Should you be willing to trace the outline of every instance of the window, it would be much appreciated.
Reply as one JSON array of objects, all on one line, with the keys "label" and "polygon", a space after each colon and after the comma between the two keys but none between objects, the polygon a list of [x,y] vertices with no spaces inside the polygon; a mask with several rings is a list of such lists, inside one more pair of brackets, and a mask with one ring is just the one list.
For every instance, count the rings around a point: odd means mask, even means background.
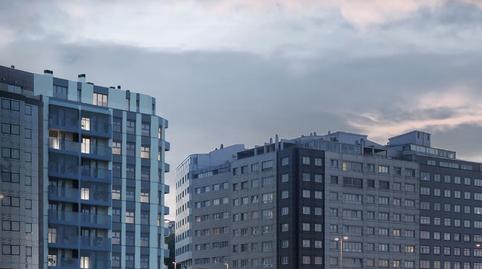
[{"label": "window", "polygon": [[120,118],[114,117],[113,120],[113,124],[112,129],[113,127],[113,132],[122,132],[122,118]]},{"label": "window", "polygon": [[80,268],[83,269],[88,269],[92,268],[90,266],[90,257],[86,256],[82,256],[81,259],[80,264]]},{"label": "window", "polygon": [[57,85],[53,85],[53,96],[57,98],[63,99],[67,99],[67,88],[62,86]]},{"label": "window", "polygon": [[8,255],[19,256],[20,254],[20,247],[19,245],[15,245],[3,244],[2,247],[2,254],[4,255]]},{"label": "window", "polygon": [[146,122],[148,123],[143,122],[141,126],[141,134],[144,136],[150,136],[150,123]]},{"label": "window", "polygon": [[302,164],[305,165],[310,165],[311,161],[310,162],[310,157],[306,156],[303,156],[302,159]]},{"label": "window", "polygon": [[112,192],[112,199],[115,200],[120,200],[121,198],[121,193],[120,189],[114,189],[113,187]]},{"label": "window", "polygon": [[323,165],[322,160],[321,158],[315,158],[314,160],[315,166],[322,166]]},{"label": "window", "polygon": [[378,168],[378,173],[387,174],[389,173],[389,167],[384,165],[379,165]]},{"label": "window", "polygon": [[135,216],[134,211],[132,211],[126,210],[125,222],[130,224],[134,224],[135,222]]},{"label": "window", "polygon": [[102,106],[106,107],[108,104],[108,96],[105,94],[97,93],[93,93],[93,104],[95,105]]},{"label": "window", "polygon": [[289,158],[287,157],[283,157],[281,160],[281,165],[283,166],[287,166],[289,163]]},{"label": "window", "polygon": [[90,138],[83,137],[82,139],[81,150],[82,153],[89,154],[91,152],[90,149]]},{"label": "window", "polygon": [[143,203],[149,203],[149,194],[146,190],[146,192],[141,192],[140,197],[140,202]]},{"label": "window", "polygon": [[140,153],[141,158],[146,159],[150,158],[150,147],[148,146],[141,146],[141,155]]},{"label": "window", "polygon": [[81,199],[84,200],[89,200],[90,198],[90,192],[89,188],[81,188]]},{"label": "window", "polygon": [[48,243],[54,243],[58,242],[56,240],[57,237],[56,228],[48,228]]},{"label": "window", "polygon": [[135,120],[127,120],[126,125],[126,130],[127,134],[135,134],[136,124]]},{"label": "window", "polygon": [[113,141],[112,144],[112,154],[119,155],[121,155],[122,151],[121,150],[121,142],[117,141]]},{"label": "window", "polygon": [[84,130],[90,131],[90,118],[84,117],[82,117],[81,122],[81,129]]}]

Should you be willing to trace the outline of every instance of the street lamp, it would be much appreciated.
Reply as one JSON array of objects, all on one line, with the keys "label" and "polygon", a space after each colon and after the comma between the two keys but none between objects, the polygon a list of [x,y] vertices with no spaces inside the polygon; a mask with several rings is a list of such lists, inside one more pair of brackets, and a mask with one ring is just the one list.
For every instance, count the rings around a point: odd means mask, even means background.
[{"label": "street lamp", "polygon": [[226,267],[226,269],[229,269],[229,264],[228,263],[224,263],[224,264]]},{"label": "street lamp", "polygon": [[0,193],[0,199],[1,201],[4,197],[4,194],[2,193]]},{"label": "street lamp", "polygon": [[177,264],[174,260],[172,263],[174,264],[174,269],[177,269]]},{"label": "street lamp", "polygon": [[340,244],[340,257],[339,268],[342,269],[343,267],[343,242],[348,240],[349,239],[348,236],[342,236],[341,238],[337,237],[333,239],[335,240],[333,241],[341,243]]}]

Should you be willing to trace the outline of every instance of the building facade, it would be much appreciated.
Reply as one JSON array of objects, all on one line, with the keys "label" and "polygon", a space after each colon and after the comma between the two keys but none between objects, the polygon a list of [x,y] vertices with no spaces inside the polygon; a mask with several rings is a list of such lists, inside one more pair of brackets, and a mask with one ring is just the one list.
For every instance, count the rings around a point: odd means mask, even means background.
[{"label": "building facade", "polygon": [[389,139],[389,146],[393,149],[396,157],[406,159],[418,163],[420,168],[420,248],[420,269],[437,268],[445,268],[462,269],[469,268],[478,269],[482,267],[482,167],[480,163],[464,161],[456,158],[456,152],[432,147],[430,134],[418,131],[408,133]]},{"label": "building facade", "polygon": [[[242,149],[225,159],[222,174],[215,174],[210,166],[199,173],[181,164],[183,174],[192,174],[188,178],[178,177],[178,187],[188,183],[192,187],[182,188],[182,203],[177,206],[187,205],[188,211],[175,223],[189,228],[186,233],[176,233],[176,261],[182,264],[180,268],[331,268],[449,268],[482,269],[480,201],[481,167],[479,163],[457,160],[453,151],[430,148],[429,134],[415,132],[392,138],[387,146],[370,141],[365,135],[337,132],[324,135],[311,134],[294,139],[275,141],[249,149]],[[218,227],[215,216],[224,215],[222,226],[231,235],[223,237],[225,248],[220,250],[209,228]],[[217,197],[210,187],[222,181],[227,186]],[[186,245],[191,260],[184,264],[182,248]],[[222,253],[224,262],[223,267],[215,253]],[[194,155],[187,159],[191,163]]]},{"label": "building facade", "polygon": [[[30,95],[38,100],[38,125],[32,135],[33,140],[38,140],[38,150],[32,153],[32,160],[38,161],[36,168],[38,183],[32,196],[37,199],[33,207],[38,215],[38,243],[31,247],[38,256],[38,265],[33,268],[163,268],[164,252],[164,214],[168,214],[168,209],[164,204],[164,194],[170,190],[164,183],[164,173],[170,169],[164,161],[164,152],[169,150],[169,143],[165,141],[166,120],[156,115],[156,103],[153,97],[114,88],[101,87],[85,81],[85,75],[79,75],[78,81],[70,81],[54,77],[51,71],[47,70],[42,74],[34,74],[10,68],[0,67],[0,76],[7,86],[5,94]],[[2,166],[7,163],[2,158]],[[4,192],[4,183],[0,191]],[[22,150],[21,146],[14,148]],[[24,123],[31,124],[31,120]]]}]

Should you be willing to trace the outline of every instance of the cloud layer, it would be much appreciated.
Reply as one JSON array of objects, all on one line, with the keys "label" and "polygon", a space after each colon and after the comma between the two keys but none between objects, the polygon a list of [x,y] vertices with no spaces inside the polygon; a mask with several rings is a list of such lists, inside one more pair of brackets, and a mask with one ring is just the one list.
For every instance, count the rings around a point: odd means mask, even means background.
[{"label": "cloud layer", "polygon": [[[74,79],[78,73],[86,73],[88,80],[101,85],[116,85],[155,96],[158,101],[158,112],[171,121],[167,135],[173,147],[166,157],[174,169],[189,153],[209,151],[221,144],[245,143],[249,146],[263,143],[276,134],[288,138],[315,131],[322,133],[332,130],[363,132],[383,143],[390,136],[415,128],[432,131],[435,146],[457,149],[460,157],[482,159],[480,136],[482,132],[482,80],[482,14],[480,2],[475,0],[450,1],[446,0],[402,0],[250,1],[175,1],[71,1],[25,1],[3,2],[0,11],[0,64],[37,72],[51,68],[56,76]],[[174,173],[170,173],[167,181],[172,182]],[[168,201],[173,206],[174,200],[171,194]]]}]

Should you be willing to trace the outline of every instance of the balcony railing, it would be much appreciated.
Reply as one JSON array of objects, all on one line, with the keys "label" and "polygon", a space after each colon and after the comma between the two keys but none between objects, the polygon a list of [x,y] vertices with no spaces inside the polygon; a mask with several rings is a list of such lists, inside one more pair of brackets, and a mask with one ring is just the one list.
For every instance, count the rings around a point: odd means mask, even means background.
[{"label": "balcony railing", "polygon": [[106,122],[92,122],[89,129],[82,129],[82,132],[87,133],[91,134],[89,135],[104,137],[110,137],[111,135],[111,131],[110,124]]},{"label": "balcony railing", "polygon": [[81,199],[82,203],[109,206],[111,203],[110,190],[107,190],[103,191],[99,191],[91,192],[89,196],[87,197],[82,197],[85,198],[89,198],[87,199]]},{"label": "balcony railing", "polygon": [[100,158],[106,160],[110,160],[112,157],[112,150],[110,147],[102,146],[96,145],[98,146],[92,145],[89,146],[82,144],[82,154],[86,154],[90,157],[96,158]]},{"label": "balcony railing", "polygon": [[80,197],[79,189],[65,187],[65,188],[58,187],[56,186],[50,185],[48,188],[49,194],[48,196],[50,200],[55,200],[71,202],[78,202]]},{"label": "balcony railing", "polygon": [[61,233],[56,235],[55,241],[49,242],[49,246],[56,248],[78,249],[79,239],[80,238],[76,235],[70,234],[63,234]]},{"label": "balcony railing", "polygon": [[81,174],[83,179],[90,180],[98,182],[111,183],[112,175],[111,176],[111,171],[107,169],[99,168],[96,169],[88,167],[82,167]]},{"label": "balcony railing", "polygon": [[61,259],[56,261],[55,266],[48,266],[49,269],[76,269],[80,267],[79,260],[74,258],[63,258]]},{"label": "balcony railing", "polygon": [[78,177],[78,166],[74,165],[70,165],[66,166],[66,165],[53,164],[49,164],[49,176],[51,176],[65,178],[77,179]]},{"label": "balcony railing", "polygon": [[52,149],[68,152],[77,153],[80,151],[80,143],[74,141],[64,140],[54,137],[49,137],[49,148]]},{"label": "balcony railing", "polygon": [[48,215],[48,222],[53,224],[70,225],[78,225],[79,221],[79,213],[75,212],[59,211],[53,210],[49,210]]},{"label": "balcony railing", "polygon": [[109,238],[101,237],[80,237],[80,241],[81,243],[80,245],[82,249],[94,250],[105,251],[110,251],[111,247],[111,242]]},{"label": "balcony railing", "polygon": [[108,229],[111,225],[111,216],[107,215],[100,215],[88,214],[84,213],[82,214],[81,215],[81,224],[82,226],[93,227],[97,227],[104,228]]}]

